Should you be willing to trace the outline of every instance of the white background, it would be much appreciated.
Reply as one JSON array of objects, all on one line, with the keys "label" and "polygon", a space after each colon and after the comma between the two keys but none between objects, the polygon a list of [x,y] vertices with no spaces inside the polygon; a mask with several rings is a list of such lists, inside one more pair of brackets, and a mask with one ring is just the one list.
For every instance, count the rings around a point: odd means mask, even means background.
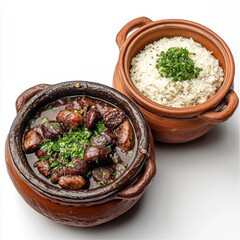
[{"label": "white background", "polygon": [[16,114],[15,109],[15,100],[22,91],[36,84],[43,83],[55,83],[71,80],[85,80],[99,82],[111,86],[114,68],[117,62],[119,51],[115,41],[116,35],[125,24],[136,17],[146,16],[154,20],[173,18],[181,18],[198,22],[210,28],[221,36],[226,42],[234,55],[236,67],[235,82],[235,90],[240,96],[240,6],[237,0],[195,1],[174,0],[168,1],[139,0],[135,1],[127,0],[114,1],[46,0],[1,0],[0,5],[1,22],[0,29],[0,126],[1,131],[0,136],[0,239],[36,240],[125,239],[196,240],[240,240],[239,211],[239,108],[235,113],[233,117],[213,129],[210,133],[198,140],[189,143],[176,145],[156,143],[157,166],[158,170],[155,179],[138,204],[123,216],[109,223],[93,228],[76,228],[60,225],[42,216],[29,207],[17,193],[7,173],[4,159],[4,143],[11,124]]}]

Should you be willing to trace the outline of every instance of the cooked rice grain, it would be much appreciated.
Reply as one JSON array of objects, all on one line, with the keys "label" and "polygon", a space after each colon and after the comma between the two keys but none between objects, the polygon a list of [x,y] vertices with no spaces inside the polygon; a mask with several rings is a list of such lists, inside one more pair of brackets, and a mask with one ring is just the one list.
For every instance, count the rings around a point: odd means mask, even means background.
[{"label": "cooked rice grain", "polygon": [[[132,60],[131,65],[130,76],[137,89],[146,97],[153,101],[167,106],[181,108],[194,106],[203,103],[210,98],[217,92],[221,85],[224,77],[223,69],[219,65],[218,60],[206,49],[200,44],[191,39],[180,37],[175,37],[173,38],[163,38],[148,45],[136,56]],[[163,51],[165,52],[172,47],[186,48],[190,52],[196,54],[191,57],[195,63],[196,67],[202,68],[202,70],[196,79],[180,81],[173,81],[169,78],[161,77],[156,67],[156,60],[157,54]]]}]

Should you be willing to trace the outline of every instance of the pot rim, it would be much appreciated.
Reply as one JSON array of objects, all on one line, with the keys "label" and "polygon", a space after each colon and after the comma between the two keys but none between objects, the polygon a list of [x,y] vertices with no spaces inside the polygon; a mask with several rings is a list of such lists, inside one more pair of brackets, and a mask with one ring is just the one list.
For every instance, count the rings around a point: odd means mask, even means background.
[{"label": "pot rim", "polygon": [[[218,35],[210,29],[196,22],[191,21],[183,19],[164,19],[150,22],[136,30],[129,36],[120,48],[120,51],[117,68],[118,66],[119,75],[123,83],[123,87],[125,91],[133,101],[138,103],[138,105],[155,113],[158,115],[163,116],[179,118],[183,118],[192,117],[198,115],[216,107],[225,97],[227,95],[233,84],[234,77],[235,73],[235,65],[234,61],[233,56],[230,49],[224,40]],[[214,96],[205,102],[192,107],[180,108],[171,107],[162,105],[155,102],[149,99],[142,94],[135,86],[132,81],[128,70],[127,61],[129,57],[129,53],[131,49],[140,39],[154,31],[155,31],[168,28],[178,28],[187,30],[192,31],[201,35],[208,39],[219,48],[226,62],[226,68],[224,72],[224,79],[222,85],[218,91]]]},{"label": "pot rim", "polygon": [[[114,195],[117,192],[125,187],[135,179],[142,169],[149,157],[149,132],[147,124],[142,114],[133,102],[127,97],[118,91],[108,86],[99,83],[77,80],[75,81],[62,82],[50,86],[42,90],[30,99],[18,113],[13,122],[8,135],[8,142],[11,156],[14,165],[23,180],[33,188],[37,192],[43,195],[46,195],[52,199],[55,199],[66,202],[81,202],[98,201]],[[107,101],[116,106],[122,108],[133,123],[138,145],[136,154],[134,158],[127,169],[117,180],[112,183],[100,188],[91,189],[80,191],[76,191],[61,189],[60,188],[48,183],[36,175],[29,165],[22,147],[22,136],[27,124],[34,113],[39,110],[41,106],[43,106],[60,98],[75,95],[84,95],[101,99]],[[129,116],[130,111],[133,115]]]}]

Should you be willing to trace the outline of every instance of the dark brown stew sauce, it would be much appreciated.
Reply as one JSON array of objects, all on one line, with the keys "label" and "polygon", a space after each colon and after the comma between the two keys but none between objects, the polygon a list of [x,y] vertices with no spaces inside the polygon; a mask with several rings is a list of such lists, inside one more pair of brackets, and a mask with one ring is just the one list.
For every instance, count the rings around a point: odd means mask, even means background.
[{"label": "dark brown stew sauce", "polygon": [[60,99],[48,105],[40,110],[34,118],[30,120],[23,137],[23,149],[26,154],[27,159],[33,171],[43,179],[61,188],[73,190],[90,189],[104,186],[113,182],[124,172],[134,157],[136,152],[135,135],[131,123],[126,115],[124,111],[102,100],[86,96],[73,96]]}]

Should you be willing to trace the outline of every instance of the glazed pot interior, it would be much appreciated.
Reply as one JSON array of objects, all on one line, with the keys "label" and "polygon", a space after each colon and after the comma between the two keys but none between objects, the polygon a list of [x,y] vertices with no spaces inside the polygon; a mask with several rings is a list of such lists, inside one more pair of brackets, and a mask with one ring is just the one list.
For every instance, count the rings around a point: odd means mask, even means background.
[{"label": "glazed pot interior", "polygon": [[[149,137],[148,127],[142,115],[133,103],[126,97],[117,91],[104,85],[85,81],[72,81],[57,84],[46,88],[30,99],[18,113],[11,127],[9,134],[9,142],[10,150],[14,164],[22,178],[36,191],[40,193],[62,201],[73,201],[77,200],[81,202],[97,201],[108,197],[132,182],[140,172],[148,159]],[[136,137],[137,150],[133,159],[124,173],[114,182],[103,187],[81,191],[73,191],[58,188],[37,176],[30,167],[22,147],[22,137],[29,121],[40,109],[42,107],[60,98],[74,95],[86,95],[104,100],[124,110],[132,124]]]},{"label": "glazed pot interior", "polygon": [[[150,23],[132,33],[126,41],[120,51],[119,65],[124,69],[121,73],[123,77],[123,81],[125,81],[127,86],[124,90],[129,91],[130,88],[130,95],[133,96],[134,100],[145,108],[150,106],[155,112],[160,114],[164,112],[169,115],[179,116],[187,114],[192,115],[198,114],[214,107],[226,96],[232,84],[234,77],[234,61],[230,50],[224,41],[216,34],[209,29],[199,24],[184,20],[176,20],[162,20]],[[223,68],[224,74],[224,80],[222,85],[218,92],[209,100],[202,104],[192,107],[181,109],[170,107],[168,107],[155,103],[148,99],[139,92],[132,82],[130,76],[131,61],[145,46],[164,37],[170,38],[179,36],[183,37],[190,38],[199,43],[209,51],[210,51],[215,58],[219,60],[219,64]]]}]

